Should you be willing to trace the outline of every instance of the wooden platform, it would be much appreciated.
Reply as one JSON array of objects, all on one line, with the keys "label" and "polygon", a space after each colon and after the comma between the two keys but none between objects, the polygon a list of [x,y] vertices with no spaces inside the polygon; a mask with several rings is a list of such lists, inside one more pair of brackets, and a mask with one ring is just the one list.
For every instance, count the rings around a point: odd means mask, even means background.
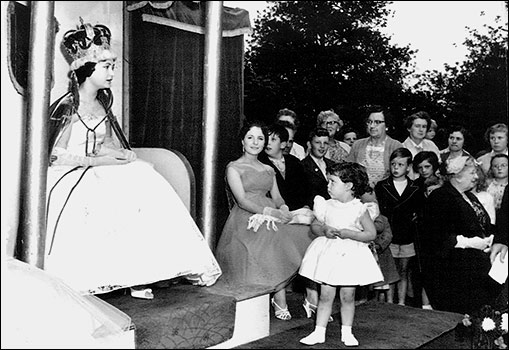
[{"label": "wooden platform", "polygon": [[[394,349],[433,348],[429,343],[453,330],[462,318],[460,314],[428,310],[371,301],[356,307],[356,312],[353,330],[360,343],[358,348],[371,349]],[[237,349],[328,349],[347,348],[340,340],[341,336],[340,327],[340,318],[339,313],[334,313],[335,321],[328,325],[326,343],[313,346],[305,346],[298,341],[314,330],[314,322],[310,320],[303,320],[303,324],[259,340],[238,346]]]},{"label": "wooden platform", "polygon": [[117,293],[111,293],[102,297],[106,301],[130,316],[135,326],[135,335],[136,349],[153,349],[157,348],[176,349],[204,348],[227,341],[232,337],[234,331],[236,302],[235,298],[231,296],[215,294],[210,292],[207,287],[202,287],[185,284],[177,284],[162,288],[153,288],[155,299],[147,300],[132,298],[129,294]]}]

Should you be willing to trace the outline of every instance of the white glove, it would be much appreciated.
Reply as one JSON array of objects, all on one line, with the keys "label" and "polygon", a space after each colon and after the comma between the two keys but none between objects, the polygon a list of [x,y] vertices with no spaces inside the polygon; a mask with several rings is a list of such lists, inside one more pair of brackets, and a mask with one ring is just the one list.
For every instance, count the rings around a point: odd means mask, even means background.
[{"label": "white glove", "polygon": [[120,150],[114,154],[94,157],[86,156],[81,156],[69,153],[64,149],[56,146],[51,156],[51,165],[61,165],[82,166],[86,167],[90,166],[113,165],[126,164],[136,159],[136,155],[133,151],[127,150]]},{"label": "white glove", "polygon": [[469,238],[465,237],[462,235],[458,235],[457,237],[456,235],[457,241],[457,245],[456,243],[455,248],[460,248],[464,249],[467,248],[471,248],[480,250],[484,250],[489,247],[493,239],[491,236],[486,238],[476,237]]},{"label": "white glove", "polygon": [[491,235],[485,239],[488,240],[488,247],[482,251],[486,252],[484,253],[489,253],[491,250],[491,248],[493,244],[494,235]]},{"label": "white glove", "polygon": [[284,223],[285,223],[289,222],[292,218],[292,216],[289,211],[287,206],[283,205],[282,207],[281,205],[281,209],[277,209],[269,207],[265,207],[263,210],[263,214],[265,215],[269,215],[279,219]]}]

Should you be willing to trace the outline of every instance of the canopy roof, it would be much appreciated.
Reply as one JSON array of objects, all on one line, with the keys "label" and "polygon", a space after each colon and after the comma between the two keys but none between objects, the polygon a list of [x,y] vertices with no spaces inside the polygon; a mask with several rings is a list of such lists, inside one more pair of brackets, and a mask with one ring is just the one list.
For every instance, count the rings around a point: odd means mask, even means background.
[{"label": "canopy roof", "polygon": [[[205,33],[205,26],[206,10],[205,12],[206,1],[127,1],[127,11],[142,11],[142,21],[155,23],[169,26],[183,30],[201,34]],[[249,17],[249,11],[238,8],[223,7],[222,22],[224,37],[231,37],[246,34],[250,34],[252,30]]]}]

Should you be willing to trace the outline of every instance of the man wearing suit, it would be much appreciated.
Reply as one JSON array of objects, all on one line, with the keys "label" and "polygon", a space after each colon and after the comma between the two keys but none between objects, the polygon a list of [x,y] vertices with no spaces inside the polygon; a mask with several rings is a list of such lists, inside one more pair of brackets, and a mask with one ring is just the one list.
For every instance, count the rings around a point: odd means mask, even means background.
[{"label": "man wearing suit", "polygon": [[326,175],[326,169],[335,163],[324,156],[328,149],[329,139],[329,135],[327,130],[323,128],[317,128],[312,130],[308,139],[310,153],[301,161],[307,181],[310,187],[310,195],[307,202],[310,208],[313,208],[313,201],[315,196],[319,195],[326,199],[330,198],[327,188],[328,182]]}]

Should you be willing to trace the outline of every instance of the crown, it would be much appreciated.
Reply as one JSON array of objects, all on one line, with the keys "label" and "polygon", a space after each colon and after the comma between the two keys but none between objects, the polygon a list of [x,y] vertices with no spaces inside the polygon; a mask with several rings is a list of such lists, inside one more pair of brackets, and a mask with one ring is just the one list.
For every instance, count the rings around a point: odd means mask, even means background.
[{"label": "crown", "polygon": [[110,44],[111,32],[106,26],[99,24],[93,26],[89,23],[83,23],[83,19],[80,17],[81,25],[75,30],[68,30],[63,36],[62,44],[67,54],[71,70],[75,70],[81,67],[87,62],[97,62],[108,59],[115,59],[116,55],[110,50]]}]

